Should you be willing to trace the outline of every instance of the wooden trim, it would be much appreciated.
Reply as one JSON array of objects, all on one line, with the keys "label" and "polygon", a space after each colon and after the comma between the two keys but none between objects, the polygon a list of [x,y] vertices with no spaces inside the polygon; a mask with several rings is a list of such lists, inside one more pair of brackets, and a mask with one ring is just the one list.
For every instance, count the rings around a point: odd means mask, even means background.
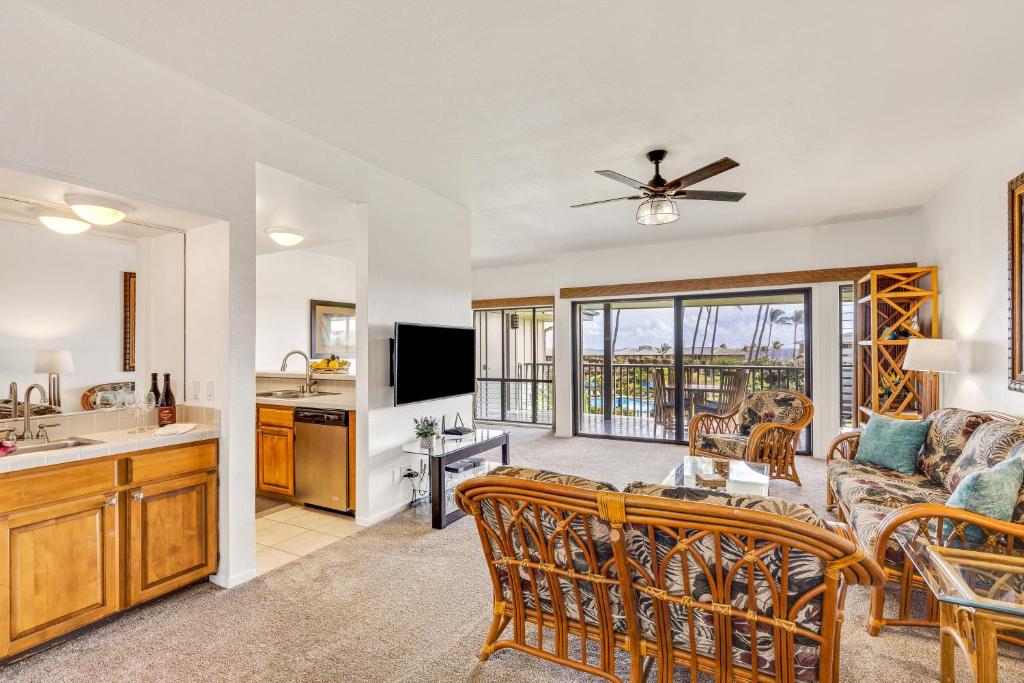
[{"label": "wooden trim", "polygon": [[1022,270],[1022,236],[1021,215],[1024,210],[1024,173],[1009,181],[1008,186],[1008,288],[1009,292],[1008,333],[1008,348],[1009,354],[1008,373],[1008,389],[1016,391],[1024,391],[1024,340],[1022,340],[1022,313],[1024,309],[1021,290]]},{"label": "wooden trim", "polygon": [[843,281],[856,281],[872,270],[915,267],[916,263],[870,265],[742,275],[724,276],[610,285],[602,285],[561,288],[559,297],[565,299],[578,299],[599,297],[681,293],[712,290],[720,290]]},{"label": "wooden trim", "polygon": [[510,298],[472,300],[472,306],[473,310],[484,309],[513,308],[539,306],[553,306],[555,302],[555,296],[514,297]]}]

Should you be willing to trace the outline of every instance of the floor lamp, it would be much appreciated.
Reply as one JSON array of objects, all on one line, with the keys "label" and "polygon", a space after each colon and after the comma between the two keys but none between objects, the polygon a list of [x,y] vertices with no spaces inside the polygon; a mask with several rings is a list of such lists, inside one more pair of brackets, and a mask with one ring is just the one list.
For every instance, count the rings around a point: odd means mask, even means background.
[{"label": "floor lamp", "polygon": [[908,342],[908,346],[902,366],[904,370],[918,371],[922,381],[922,419],[939,407],[939,373],[959,373],[958,345],[955,340],[923,338],[911,338]]}]

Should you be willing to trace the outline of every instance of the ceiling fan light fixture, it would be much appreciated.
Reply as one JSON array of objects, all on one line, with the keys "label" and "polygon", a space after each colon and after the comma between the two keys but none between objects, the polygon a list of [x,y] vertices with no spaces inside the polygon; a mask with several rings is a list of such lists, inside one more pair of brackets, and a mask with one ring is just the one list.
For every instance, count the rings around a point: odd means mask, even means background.
[{"label": "ceiling fan light fixture", "polygon": [[65,203],[69,205],[77,216],[90,224],[103,226],[117,224],[135,209],[128,204],[104,197],[80,194],[66,194],[64,198]]},{"label": "ceiling fan light fixture", "polygon": [[39,207],[34,212],[35,216],[40,223],[49,229],[61,234],[70,235],[80,234],[90,229],[92,225],[85,221],[78,219],[68,211],[43,207]]},{"label": "ceiling fan light fixture", "polygon": [[306,233],[289,228],[277,227],[271,227],[264,230],[276,244],[286,247],[296,246],[306,238]]},{"label": "ceiling fan light fixture", "polygon": [[660,196],[654,196],[647,199],[638,206],[636,217],[636,223],[643,225],[661,225],[674,222],[680,218],[675,202],[671,198]]}]

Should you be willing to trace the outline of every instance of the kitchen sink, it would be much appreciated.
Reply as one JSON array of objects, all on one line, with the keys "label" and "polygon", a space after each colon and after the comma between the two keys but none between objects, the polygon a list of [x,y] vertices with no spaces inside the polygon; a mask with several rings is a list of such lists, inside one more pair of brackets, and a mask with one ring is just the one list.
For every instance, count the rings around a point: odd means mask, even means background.
[{"label": "kitchen sink", "polygon": [[275,391],[257,392],[256,396],[260,398],[276,398],[289,399],[312,398],[319,396],[327,396],[340,395],[336,392],[329,392],[323,391],[304,393],[294,390],[277,390]]},{"label": "kitchen sink", "polygon": [[101,441],[83,438],[77,438],[74,437],[70,438],[55,440],[47,443],[32,443],[23,446],[19,446],[11,455],[25,454],[53,450],[65,449],[102,443]]}]

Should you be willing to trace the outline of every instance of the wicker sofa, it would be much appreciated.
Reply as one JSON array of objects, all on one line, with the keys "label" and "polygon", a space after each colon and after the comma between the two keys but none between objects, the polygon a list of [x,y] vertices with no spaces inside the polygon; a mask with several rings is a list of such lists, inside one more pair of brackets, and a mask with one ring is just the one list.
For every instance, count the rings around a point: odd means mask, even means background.
[{"label": "wicker sofa", "polygon": [[[950,545],[977,542],[980,536],[988,549],[996,553],[1020,552],[1024,542],[1024,492],[1022,488],[1012,520],[1006,522],[945,505],[946,500],[966,474],[995,464],[1010,456],[1019,457],[1024,450],[1024,424],[1008,416],[945,407],[927,416],[933,421],[918,457],[915,474],[905,474],[854,460],[859,442],[860,432],[843,434],[833,441],[828,453],[827,502],[829,509],[835,509],[840,519],[847,521],[861,543],[883,568],[887,583],[897,586],[900,592],[897,617],[885,618],[885,586],[873,588],[868,632],[875,636],[885,625],[937,626],[937,605],[910,561],[906,561],[898,541]],[[924,616],[913,616],[911,609],[911,594],[914,589],[923,590],[928,594],[928,607]]]},{"label": "wicker sofa", "polygon": [[811,421],[814,411],[813,402],[801,393],[783,390],[770,390],[751,393],[726,414],[698,413],[691,420],[689,425],[690,451],[692,455],[710,457],[740,459],[768,464],[771,478],[785,479],[801,484],[795,465],[795,456],[800,433]]},{"label": "wicker sofa", "polygon": [[493,618],[480,658],[485,661],[498,649],[512,648],[613,681],[646,681],[654,670],[658,681],[671,681],[676,667],[712,674],[719,681],[838,681],[840,634],[846,588],[849,584],[882,585],[881,567],[864,554],[845,524],[825,521],[807,507],[783,500],[636,483],[619,493],[609,484],[538,470],[504,466],[487,475],[461,483],[455,497],[460,508],[474,516],[493,588]]}]

